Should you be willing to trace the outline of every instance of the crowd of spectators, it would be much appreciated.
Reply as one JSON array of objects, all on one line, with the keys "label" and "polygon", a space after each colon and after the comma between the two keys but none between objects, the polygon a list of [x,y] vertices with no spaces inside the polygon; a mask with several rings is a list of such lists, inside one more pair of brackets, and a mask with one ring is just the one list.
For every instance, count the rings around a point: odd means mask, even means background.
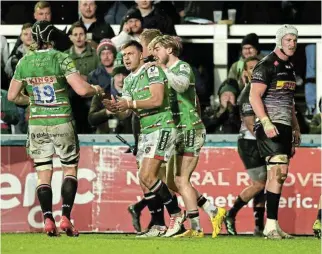
[{"label": "crowd of spectators", "polygon": [[[49,2],[41,1],[34,6],[34,2],[3,2],[1,12],[1,23],[6,24],[22,24],[21,33],[12,51],[9,52],[5,36],[1,36],[1,133],[27,133],[27,126],[28,108],[14,105],[6,100],[6,90],[15,70],[18,61],[27,53],[32,42],[31,28],[34,21],[46,20],[56,24],[71,24],[70,29],[60,30],[56,27],[57,41],[55,47],[69,55],[75,62],[77,68],[84,79],[91,83],[102,86],[107,94],[120,95],[124,78],[129,74],[122,63],[122,57],[119,52],[121,46],[131,40],[139,40],[139,36],[145,28],[153,28],[158,29],[164,34],[176,35],[175,24],[190,23],[194,20],[213,20],[213,11],[217,10],[222,11],[222,20],[227,19],[227,9],[236,9],[236,17],[234,22],[240,24],[279,24],[283,23],[302,24],[321,24],[321,2],[297,2],[293,1],[257,2],[191,1],[153,1],[149,0],[139,1],[86,1]],[[203,64],[193,62],[186,53],[182,57],[191,64],[196,78],[196,90],[200,101],[202,112],[202,117],[208,133],[218,133],[233,134],[239,132],[240,124],[240,119],[237,99],[242,89],[249,80],[244,68],[244,59],[251,57],[263,58],[269,52],[260,45],[258,36],[252,32],[244,37],[239,49],[240,55],[235,57],[235,62],[230,66],[227,79],[222,83],[216,95],[211,96],[208,89],[213,86],[211,76]],[[126,119],[121,121],[110,115],[98,98],[81,98],[71,88],[69,94],[78,134],[86,134],[131,133],[131,119]],[[304,87],[306,106],[305,117],[298,109],[298,113],[303,133],[321,133],[321,114],[315,115],[318,111],[316,107],[316,51],[315,44],[308,44],[293,59],[297,76],[297,85]],[[120,24],[120,31],[116,32],[112,29],[111,24]]]}]

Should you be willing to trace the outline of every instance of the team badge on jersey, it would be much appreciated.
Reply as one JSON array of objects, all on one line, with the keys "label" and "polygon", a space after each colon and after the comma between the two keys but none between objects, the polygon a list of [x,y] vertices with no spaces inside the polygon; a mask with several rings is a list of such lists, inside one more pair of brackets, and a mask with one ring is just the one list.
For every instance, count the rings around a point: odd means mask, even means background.
[{"label": "team badge on jersey", "polygon": [[140,77],[141,81],[144,77],[144,74],[141,74]]},{"label": "team badge on jersey", "polygon": [[157,67],[155,66],[151,66],[147,71],[148,77],[150,78],[154,77],[158,77],[159,75],[159,71]]},{"label": "team badge on jersey", "polygon": [[185,72],[190,73],[190,68],[185,64],[181,64],[180,67],[180,71],[184,71]]}]

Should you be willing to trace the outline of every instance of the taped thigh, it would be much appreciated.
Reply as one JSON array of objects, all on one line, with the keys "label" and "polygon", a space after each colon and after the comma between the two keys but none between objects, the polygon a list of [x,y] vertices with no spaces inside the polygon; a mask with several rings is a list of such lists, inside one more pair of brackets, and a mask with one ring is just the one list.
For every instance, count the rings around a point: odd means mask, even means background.
[{"label": "taped thigh", "polygon": [[273,155],[275,156],[270,156],[266,158],[267,168],[268,171],[271,171],[274,167],[275,171],[275,175],[277,179],[277,181],[281,184],[283,184],[287,177],[287,167],[289,163],[289,159],[287,155]]},{"label": "taped thigh", "polygon": [[45,158],[40,159],[38,158],[39,159],[34,159],[34,168],[37,170],[35,171],[39,171],[52,170],[53,168],[53,166],[52,157],[47,157]]}]

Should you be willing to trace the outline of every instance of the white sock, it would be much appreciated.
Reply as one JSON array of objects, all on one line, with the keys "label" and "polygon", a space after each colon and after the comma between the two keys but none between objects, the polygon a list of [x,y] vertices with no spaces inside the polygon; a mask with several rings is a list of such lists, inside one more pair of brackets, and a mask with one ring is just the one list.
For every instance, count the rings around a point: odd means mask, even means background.
[{"label": "white sock", "polygon": [[217,211],[217,207],[215,207],[208,199],[207,201],[202,207],[203,210],[207,213],[210,218],[211,218],[216,215]]},{"label": "white sock", "polygon": [[202,230],[201,229],[200,224],[200,220],[199,215],[198,217],[190,218],[188,219],[190,219],[191,229],[198,231]]},{"label": "white sock", "polygon": [[277,230],[277,226],[275,225],[277,225],[277,221],[273,219],[269,219],[267,218],[265,226],[266,231],[269,232],[273,230]]}]

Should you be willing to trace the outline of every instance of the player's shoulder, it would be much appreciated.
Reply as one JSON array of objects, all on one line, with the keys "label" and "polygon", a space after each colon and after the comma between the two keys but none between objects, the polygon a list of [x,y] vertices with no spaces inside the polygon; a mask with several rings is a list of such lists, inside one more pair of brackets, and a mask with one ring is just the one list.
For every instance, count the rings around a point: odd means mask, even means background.
[{"label": "player's shoulder", "polygon": [[151,66],[145,70],[146,75],[147,73],[148,78],[150,78],[157,77],[161,75],[165,75],[164,72],[161,67],[154,65]]},{"label": "player's shoulder", "polygon": [[255,69],[256,67],[258,68],[265,67],[263,68],[267,67],[270,67],[275,64],[273,63],[278,59],[275,53],[273,52],[271,52],[271,53],[264,57],[257,63]]},{"label": "player's shoulder", "polygon": [[53,58],[55,58],[60,61],[65,61],[63,60],[68,59],[70,58],[69,54],[68,54],[64,52],[59,51],[55,49],[53,49],[50,51],[50,55],[51,54]]},{"label": "player's shoulder", "polygon": [[179,71],[184,71],[189,73],[191,71],[191,67],[189,63],[185,62],[186,61],[179,60],[178,65]]}]

